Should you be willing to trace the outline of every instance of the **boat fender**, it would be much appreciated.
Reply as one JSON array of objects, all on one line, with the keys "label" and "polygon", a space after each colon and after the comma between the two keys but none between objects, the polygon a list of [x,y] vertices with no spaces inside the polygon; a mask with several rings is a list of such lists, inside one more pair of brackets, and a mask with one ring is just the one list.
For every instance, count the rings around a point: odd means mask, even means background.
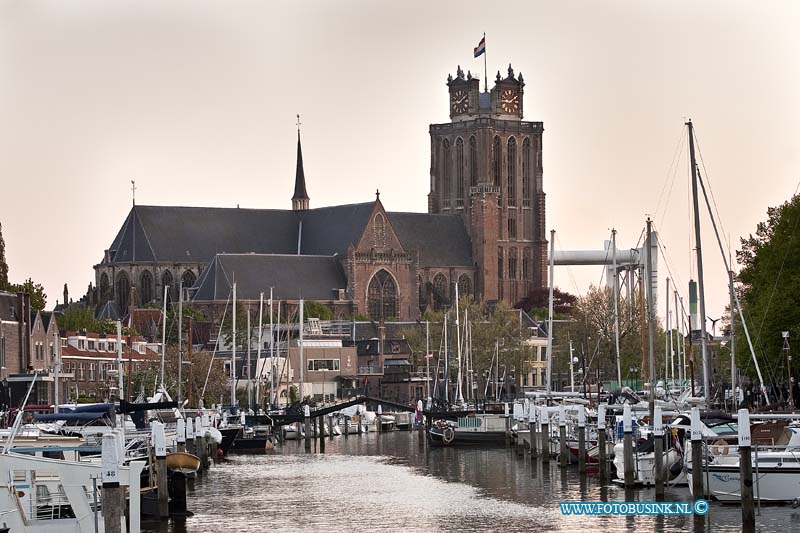
[{"label": "boat fender", "polygon": [[669,469],[670,476],[670,480],[674,479],[680,475],[683,469],[682,461],[679,460],[672,464]]},{"label": "boat fender", "polygon": [[446,427],[443,431],[442,435],[442,439],[445,444],[449,444],[453,442],[455,435],[454,429],[451,427]]}]

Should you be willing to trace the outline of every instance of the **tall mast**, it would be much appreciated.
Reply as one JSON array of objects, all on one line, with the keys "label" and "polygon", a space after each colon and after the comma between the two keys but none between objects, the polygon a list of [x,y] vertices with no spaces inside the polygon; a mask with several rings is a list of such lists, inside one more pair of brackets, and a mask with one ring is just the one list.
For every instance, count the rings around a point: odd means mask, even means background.
[{"label": "tall mast", "polygon": [[699,317],[701,336],[701,349],[703,368],[703,392],[707,405],[710,405],[711,398],[710,383],[710,370],[707,349],[706,326],[706,316],[704,290],[703,267],[701,245],[700,222],[698,194],[698,181],[694,142],[693,127],[691,120],[686,123],[688,129],[692,183],[692,194],[696,251],[699,301]]},{"label": "tall mast", "polygon": [[678,362],[678,380],[682,388],[684,382],[682,358],[681,345],[683,341],[682,330],[682,322],[683,316],[678,307],[678,295],[677,291],[673,291],[674,300],[675,316],[676,318],[674,326],[675,332],[675,342],[676,354]]},{"label": "tall mast", "polygon": [[448,350],[447,319],[447,313],[445,313],[444,318],[444,348],[445,356],[444,375],[445,379],[444,390],[444,397],[446,403],[449,399],[449,354]]},{"label": "tall mast", "polygon": [[672,335],[670,327],[670,309],[669,305],[670,287],[670,279],[666,277],[666,296],[665,301],[666,305],[665,322],[665,357],[664,361],[665,369],[665,378],[669,378],[670,374],[670,368],[672,368],[672,372],[671,375],[674,382],[674,366],[671,349],[672,345],[671,341]]},{"label": "tall mast", "polygon": [[655,366],[654,343],[654,310],[653,299],[654,301],[653,288],[652,241],[652,223],[649,217],[647,220],[647,272],[646,283],[647,305],[648,339],[649,375],[650,390],[649,395],[649,407],[650,419],[653,421],[655,400]]},{"label": "tall mast", "polygon": [[553,331],[553,318],[554,274],[554,250],[555,230],[551,230],[549,265],[549,288],[548,319],[548,333],[546,353],[547,364],[546,369],[546,391],[548,398],[551,396],[552,388],[551,384],[552,366],[552,353]]},{"label": "tall mast", "polygon": [[612,229],[612,241],[613,285],[614,326],[615,340],[615,350],[618,379],[618,387],[622,388],[621,369],[620,346],[619,317],[618,303],[619,295],[619,287],[617,267],[616,246],[616,229]]},{"label": "tall mast", "polygon": [[304,397],[304,368],[305,364],[304,359],[304,345],[303,338],[304,334],[303,330],[304,318],[304,303],[303,299],[300,299],[299,306],[299,359],[300,363],[299,374],[299,382],[300,386],[299,397],[301,403]]},{"label": "tall mast", "polygon": [[735,315],[734,274],[732,270],[728,271],[729,276],[730,308],[729,312],[730,318],[730,341],[729,345],[730,349],[731,377],[731,395],[733,406],[731,412],[736,411],[736,377],[735,354]]},{"label": "tall mast", "polygon": [[463,404],[462,377],[462,353],[460,325],[459,294],[458,289],[458,285],[456,282],[455,287],[456,305],[455,309],[456,313],[456,319],[455,323],[456,327],[457,358],[458,364],[456,391],[456,400],[459,404]]},{"label": "tall mast", "polygon": [[[165,284],[164,291],[162,319],[162,350],[161,357],[160,380],[161,389],[164,390],[165,368],[166,335],[166,322],[167,316],[166,312],[167,296],[169,286]],[[130,320],[133,320],[132,315]],[[132,347],[132,343],[130,347]]]},{"label": "tall mast", "polygon": [[[261,405],[260,384],[264,366],[261,362],[261,355],[263,340],[263,330],[262,326],[263,322],[263,307],[264,293],[260,291],[259,303],[258,336],[256,374],[255,393],[256,412]],[[262,366],[259,368],[259,363]]]},{"label": "tall mast", "polygon": [[177,395],[178,407],[182,409],[182,330],[182,307],[183,301],[182,280],[179,283],[179,297],[178,318],[179,322],[178,331],[178,376]]},{"label": "tall mast", "polygon": [[231,365],[231,406],[236,406],[236,333],[237,335],[236,326],[236,282],[234,281],[232,289],[233,302],[232,309],[232,342]]},{"label": "tall mast", "polygon": [[247,346],[246,352],[247,360],[247,384],[246,388],[247,394],[247,402],[248,410],[252,409],[251,396],[252,375],[251,368],[251,342],[252,338],[250,302],[248,299],[247,312],[247,334],[246,338]]}]

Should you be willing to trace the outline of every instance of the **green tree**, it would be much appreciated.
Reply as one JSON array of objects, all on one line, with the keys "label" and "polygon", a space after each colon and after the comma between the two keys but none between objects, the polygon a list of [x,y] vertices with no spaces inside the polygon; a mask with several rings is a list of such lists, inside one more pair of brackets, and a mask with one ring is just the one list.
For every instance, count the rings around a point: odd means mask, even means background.
[{"label": "green tree", "polygon": [[5,245],[2,233],[2,223],[0,223],[0,290],[6,290],[9,284],[8,277],[8,265],[6,261],[5,254]]},{"label": "green tree", "polygon": [[[737,252],[737,259],[742,268],[737,277],[739,283],[738,290],[750,332],[766,379],[771,369],[774,374],[772,379],[783,380],[786,374],[782,332],[790,331],[790,339],[800,338],[800,306],[796,305],[800,297],[800,241],[796,237],[800,220],[800,194],[779,206],[767,208],[767,220],[758,223],[755,233],[741,239],[741,250]],[[755,372],[746,342],[737,342],[736,347],[738,367],[753,377]],[[745,338],[738,316],[736,322],[736,334],[739,339]]]},{"label": "green tree", "polygon": [[[108,320],[99,320],[95,319],[93,309],[83,307],[76,305],[72,305],[65,310],[63,314],[57,316],[57,321],[59,329],[67,331],[85,331],[93,333],[108,334],[116,333],[116,322]],[[123,334],[128,335],[127,328],[123,328]]]},{"label": "green tree", "polygon": [[321,320],[333,320],[334,314],[332,310],[327,306],[319,302],[310,300],[304,302],[304,319],[313,318],[317,318]]},{"label": "green tree", "polygon": [[10,284],[7,290],[14,292],[22,292],[30,294],[31,308],[34,310],[41,310],[45,309],[47,297],[44,288],[41,284],[33,282],[32,278],[29,278],[21,284]]}]

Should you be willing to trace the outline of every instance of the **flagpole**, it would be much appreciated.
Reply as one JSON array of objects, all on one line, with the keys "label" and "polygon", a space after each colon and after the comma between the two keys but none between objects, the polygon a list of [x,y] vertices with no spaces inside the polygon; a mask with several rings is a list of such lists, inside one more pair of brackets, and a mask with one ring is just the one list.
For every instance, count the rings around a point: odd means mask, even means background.
[{"label": "flagpole", "polygon": [[484,46],[484,50],[483,54],[484,56],[485,86],[485,92],[488,92],[488,82],[487,65],[487,61],[486,57],[487,55],[486,50],[485,35],[485,31],[483,35]]}]

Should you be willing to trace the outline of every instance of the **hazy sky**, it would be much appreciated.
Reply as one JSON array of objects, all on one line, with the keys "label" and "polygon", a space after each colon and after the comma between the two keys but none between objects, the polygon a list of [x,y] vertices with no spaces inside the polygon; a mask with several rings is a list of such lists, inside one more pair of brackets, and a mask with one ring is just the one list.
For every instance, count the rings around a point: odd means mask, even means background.
[{"label": "hazy sky", "polygon": [[[547,195],[547,227],[557,229],[557,249],[599,248],[616,225],[620,248],[635,245],[647,213],[654,216],[682,293],[691,273],[686,149],[673,178],[669,171],[686,116],[693,119],[725,232],[733,237],[733,246],[763,218],[767,207],[789,199],[800,179],[798,128],[800,124],[800,2],[744,2],[726,1],[365,2],[31,1],[0,1],[0,213],[12,281],[30,277],[45,284],[52,307],[66,281],[76,299],[94,278],[93,271],[131,207],[130,179],[136,179],[139,204],[290,208],[295,164],[295,113],[302,114],[305,170],[312,207],[372,200],[377,187],[388,210],[425,211],[429,180],[429,123],[449,121],[446,77],[459,66],[482,74],[483,60],[472,59],[472,49],[486,31],[490,78],[510,62],[525,78],[525,119],[544,121],[544,185]],[[709,316],[718,317],[727,301],[726,275],[708,223],[703,236]],[[599,268],[557,268],[556,285],[577,293],[602,279]]]}]

